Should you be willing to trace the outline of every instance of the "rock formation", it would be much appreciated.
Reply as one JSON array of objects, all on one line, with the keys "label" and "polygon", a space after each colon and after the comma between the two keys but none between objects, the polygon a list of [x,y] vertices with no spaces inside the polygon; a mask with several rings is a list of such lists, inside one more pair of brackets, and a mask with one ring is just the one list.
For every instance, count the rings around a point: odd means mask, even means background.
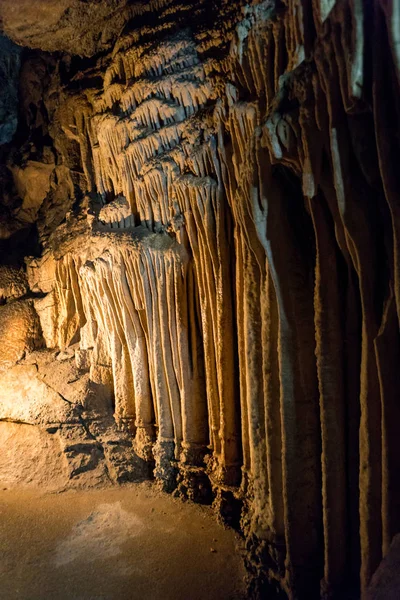
[{"label": "rock formation", "polygon": [[[4,448],[16,443],[18,426],[35,425],[45,452],[57,442],[66,479],[84,485],[153,475],[162,488],[198,502],[213,502],[225,522],[238,528],[246,539],[250,592],[254,597],[331,598],[366,596],[366,588],[400,527],[399,383],[396,376],[400,358],[399,318],[400,302],[400,182],[396,160],[399,155],[400,13],[397,1],[321,0],[183,2],[158,0],[147,3],[120,1],[38,3],[39,17],[13,9],[13,2],[3,1],[0,10],[5,34],[24,46],[19,74],[19,119],[16,134],[12,115],[1,127],[0,275],[0,425],[6,425]],[[11,45],[0,65],[19,65],[19,55]],[[10,66],[9,86],[19,72]]]}]

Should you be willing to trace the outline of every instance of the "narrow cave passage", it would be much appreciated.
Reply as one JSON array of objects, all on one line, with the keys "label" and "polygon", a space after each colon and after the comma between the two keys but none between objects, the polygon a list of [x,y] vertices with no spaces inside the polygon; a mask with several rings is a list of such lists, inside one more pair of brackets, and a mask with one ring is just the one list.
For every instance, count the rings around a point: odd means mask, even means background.
[{"label": "narrow cave passage", "polygon": [[398,0],[149,0],[17,0],[0,0],[0,562],[0,596],[10,600],[171,599],[387,600],[400,597],[400,331],[400,169],[400,10]]}]

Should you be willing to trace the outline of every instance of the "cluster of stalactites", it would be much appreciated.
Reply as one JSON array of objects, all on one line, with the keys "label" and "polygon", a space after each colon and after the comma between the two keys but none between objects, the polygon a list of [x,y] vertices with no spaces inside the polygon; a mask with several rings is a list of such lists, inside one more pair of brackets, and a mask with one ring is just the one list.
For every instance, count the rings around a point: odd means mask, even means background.
[{"label": "cluster of stalactites", "polygon": [[195,284],[193,268],[184,249],[164,234],[162,240],[142,231],[145,240],[133,245],[128,241],[106,250],[108,237],[104,240],[101,252],[95,244],[84,252],[68,254],[56,262],[55,275],[56,306],[54,317],[57,321],[58,343],[63,347],[70,345],[79,337],[81,353],[85,353],[85,363],[90,365],[90,379],[98,384],[112,387],[115,400],[115,417],[118,423],[132,432],[135,438],[135,448],[138,455],[150,461],[155,455],[161,479],[169,474],[161,472],[164,461],[178,460],[195,464],[203,457],[209,443],[209,428],[204,376],[204,363],[199,326],[195,315],[198,291]]},{"label": "cluster of stalactites", "polygon": [[[81,310],[73,291],[71,296],[84,317],[70,325],[93,355],[93,377],[102,378],[100,367],[106,365],[112,375],[118,419],[131,422],[134,431],[145,430],[150,439],[173,444],[175,459],[189,443],[207,445],[219,464],[224,485],[238,483],[243,472],[241,493],[247,498],[248,518],[242,521],[250,540],[262,540],[270,555],[269,574],[293,597],[318,597],[321,579],[323,594],[335,593],[348,581],[359,579],[363,591],[398,528],[397,433],[396,372],[400,350],[398,331],[399,299],[398,197],[400,186],[391,157],[398,155],[398,15],[376,0],[372,26],[361,2],[279,3],[263,2],[245,7],[228,45],[224,23],[208,34],[185,32],[156,45],[144,43],[134,33],[120,41],[104,79],[104,92],[84,107],[79,136],[87,178],[104,197],[111,193],[125,197],[103,207],[100,220],[114,230],[140,223],[169,244],[123,251],[114,249],[75,267],[80,293]],[[256,558],[260,547],[250,544]],[[58,279],[65,281],[60,265]]]},{"label": "cluster of stalactites", "polygon": [[[190,138],[191,118],[212,98],[212,87],[198,58],[194,41],[189,31],[185,32],[164,43],[150,54],[142,46],[135,46],[116,55],[105,76],[105,90],[101,97],[94,101],[92,117],[90,121],[94,177],[97,190],[104,195],[111,193],[122,193],[130,204],[133,213],[140,221],[157,230],[170,224],[175,214],[173,184],[184,172],[193,150]],[[126,83],[111,83],[115,79]]]}]

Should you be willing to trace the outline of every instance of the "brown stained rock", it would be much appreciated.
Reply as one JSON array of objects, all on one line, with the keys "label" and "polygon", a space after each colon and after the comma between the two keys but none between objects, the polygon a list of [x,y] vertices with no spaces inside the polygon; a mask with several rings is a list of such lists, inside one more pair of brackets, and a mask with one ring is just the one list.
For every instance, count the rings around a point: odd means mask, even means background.
[{"label": "brown stained rock", "polygon": [[66,487],[68,480],[67,463],[63,455],[58,438],[42,429],[31,425],[12,422],[4,422],[0,420],[0,477],[1,485],[10,488],[31,487],[35,488],[39,487],[43,490],[56,491]]},{"label": "brown stained rock", "polygon": [[31,258],[27,260],[27,276],[30,289],[35,293],[39,292],[46,293],[46,294],[52,291],[55,285],[55,280],[56,262],[53,255],[49,252],[42,254],[41,259],[35,259]]},{"label": "brown stained rock", "polygon": [[9,300],[20,298],[28,293],[28,284],[26,275],[22,269],[18,269],[13,267],[0,265],[0,303]]},{"label": "brown stained rock", "polygon": [[16,167],[12,168],[14,183],[18,194],[23,201],[18,213],[18,219],[27,223],[34,223],[37,219],[39,210],[47,194],[50,190],[50,176],[55,166],[34,161],[28,161],[27,165],[23,168]]},{"label": "brown stained rock", "polygon": [[37,298],[33,301],[35,309],[39,318],[43,337],[47,348],[53,348],[57,346],[58,339],[57,332],[57,306],[55,293],[52,291],[42,298]]},{"label": "brown stained rock", "polygon": [[43,0],[33,4],[24,0],[17,6],[7,0],[1,3],[0,15],[5,33],[19,44],[49,51],[62,51],[85,56],[90,56],[96,52],[109,46],[113,36],[121,30],[127,17],[126,0],[106,0],[99,2],[93,1],[88,3],[66,0]]},{"label": "brown stained rock", "polygon": [[77,416],[74,412],[73,407],[67,402],[51,387],[41,380],[36,365],[18,365],[0,374],[1,389],[0,396],[0,419],[45,426],[52,424],[77,420]]},{"label": "brown stained rock", "polygon": [[32,301],[28,300],[16,300],[0,307],[0,371],[3,371],[12,366],[24,357],[26,353],[31,351],[43,345],[39,320],[37,314],[34,309]]},{"label": "brown stained rock", "polygon": [[110,47],[129,19],[133,16],[148,12],[155,8],[168,2],[161,0],[149,2],[136,1],[131,3],[126,0],[92,0],[88,2],[82,2],[78,0],[39,0],[33,4],[26,0],[22,0],[17,7],[9,0],[3,0],[0,9],[0,16],[3,31],[18,44],[32,48],[38,48],[52,52],[57,51],[84,56],[91,56]]}]

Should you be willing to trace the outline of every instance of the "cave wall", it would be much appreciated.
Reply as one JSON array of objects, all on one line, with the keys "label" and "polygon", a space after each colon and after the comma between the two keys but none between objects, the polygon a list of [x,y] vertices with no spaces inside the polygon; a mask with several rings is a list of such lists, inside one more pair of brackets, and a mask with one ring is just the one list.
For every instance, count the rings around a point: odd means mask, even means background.
[{"label": "cave wall", "polygon": [[[24,144],[24,162],[9,158],[8,167],[23,203],[18,205],[8,228],[34,223],[42,251],[26,261],[31,300],[40,321],[44,344],[49,348],[75,348],[76,359],[94,384],[114,390],[114,416],[119,427],[130,432],[136,457],[155,465],[155,477],[165,489],[199,501],[213,500],[226,521],[240,528],[247,540],[247,564],[255,594],[280,589],[291,598],[341,597],[345,589],[365,589],[399,528],[398,371],[399,357],[399,173],[399,12],[395,2],[334,1],[235,3],[153,2],[151,12],[137,8],[110,50],[90,59],[30,52],[22,67],[22,81],[31,80],[34,72],[43,83],[38,99],[32,101],[32,85],[22,85],[20,103],[30,117],[27,130],[40,132]],[[36,143],[45,132],[47,144]]]}]

